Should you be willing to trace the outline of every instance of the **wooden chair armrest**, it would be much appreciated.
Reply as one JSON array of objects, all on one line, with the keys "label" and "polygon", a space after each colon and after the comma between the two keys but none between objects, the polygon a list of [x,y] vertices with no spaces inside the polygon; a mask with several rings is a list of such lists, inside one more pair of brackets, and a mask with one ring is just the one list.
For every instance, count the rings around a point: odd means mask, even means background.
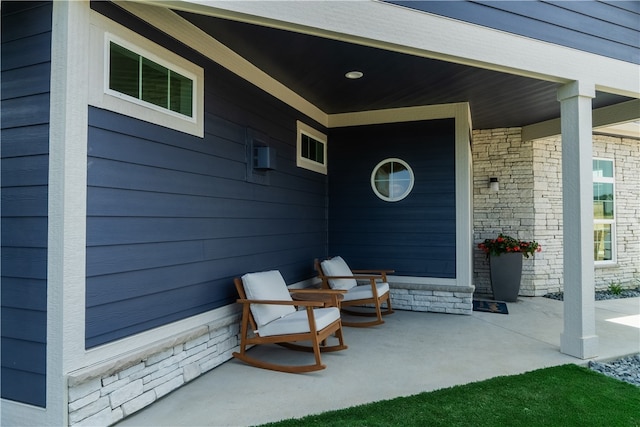
[{"label": "wooden chair armrest", "polygon": [[382,275],[352,275],[348,276],[323,276],[323,279],[350,279],[363,280],[378,279],[382,279]]},{"label": "wooden chair armrest", "polygon": [[337,294],[344,294],[347,292],[346,290],[338,289],[311,288],[306,288],[304,289],[289,289],[290,293],[295,293],[324,294],[330,294],[328,295]]},{"label": "wooden chair armrest", "polygon": [[393,273],[396,271],[394,270],[379,270],[373,269],[375,270],[352,270],[353,273],[360,274],[372,273],[376,274],[380,274],[380,275],[384,273],[386,274],[389,273]]},{"label": "wooden chair armrest", "polygon": [[258,300],[242,299],[238,299],[236,303],[247,304],[255,304],[278,305],[306,306],[313,307],[323,307],[325,303],[318,301],[294,301],[272,300]]}]

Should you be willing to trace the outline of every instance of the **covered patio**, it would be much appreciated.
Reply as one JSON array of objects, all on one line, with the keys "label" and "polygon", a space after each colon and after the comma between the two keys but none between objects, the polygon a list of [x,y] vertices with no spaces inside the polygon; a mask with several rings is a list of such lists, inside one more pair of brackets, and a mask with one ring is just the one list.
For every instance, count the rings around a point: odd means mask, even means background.
[{"label": "covered patio", "polygon": [[[615,357],[639,351],[639,329],[607,320],[638,315],[639,300],[593,303],[593,287],[638,280],[640,248],[637,244],[640,88],[636,21],[640,11],[631,1],[626,9],[601,2],[574,2],[591,10],[587,25],[574,17],[585,12],[546,2],[463,2],[481,22],[444,11],[415,9],[445,2],[364,1],[256,2],[152,1],[2,2],[3,74],[3,221],[10,225],[3,228],[3,339],[12,342],[3,358],[3,425],[223,425],[256,424],[563,363],[586,363],[586,359]],[[374,267],[395,269],[389,283],[393,293],[417,293],[415,305],[391,294],[399,311],[380,328],[347,331],[348,353],[326,355],[327,370],[313,375],[289,376],[253,369],[229,359],[237,343],[238,317],[233,278],[249,272],[279,269],[290,286],[308,286],[314,282],[313,259],[335,255],[346,257],[354,269]],[[487,290],[486,263],[476,243],[500,232],[538,240],[545,250],[526,266],[521,302],[510,304],[510,316],[471,312],[473,290]],[[604,269],[594,268],[593,157],[616,161],[617,254]],[[146,76],[134,70],[138,98],[116,85],[126,53],[186,82],[179,109],[147,101],[141,88]],[[412,167],[411,197],[386,200],[372,182],[379,166],[397,164]],[[565,303],[538,298],[557,289],[564,291]],[[455,295],[465,291],[464,308],[440,291]],[[500,3],[510,7],[533,6],[533,10],[496,10]],[[602,20],[601,8],[626,19]],[[488,186],[493,178],[501,180],[497,195]],[[258,161],[257,153],[268,153],[268,165]]]},{"label": "covered patio", "polygon": [[[229,361],[161,399],[149,407],[121,421],[118,426],[228,426],[253,425],[314,414],[326,411],[478,381],[497,376],[518,374],[540,368],[570,363],[588,363],[558,352],[562,327],[562,302],[542,297],[531,297],[508,304],[509,315],[473,311],[472,316],[454,316],[445,314],[399,311],[385,318],[386,324],[372,328],[345,328],[345,338],[350,349],[322,356],[327,369],[311,374],[300,375],[286,374],[250,367],[236,360]],[[595,302],[596,329],[600,340],[600,360],[608,360],[640,352],[640,297]],[[252,349],[286,358],[311,357],[307,355],[273,347]]]}]

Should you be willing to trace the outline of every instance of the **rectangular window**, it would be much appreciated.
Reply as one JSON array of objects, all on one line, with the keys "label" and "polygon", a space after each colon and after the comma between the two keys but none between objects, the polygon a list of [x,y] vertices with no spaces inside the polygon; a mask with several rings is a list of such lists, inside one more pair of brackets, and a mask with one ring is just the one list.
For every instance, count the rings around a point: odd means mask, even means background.
[{"label": "rectangular window", "polygon": [[297,123],[297,166],[321,173],[327,174],[327,136],[299,121]]},{"label": "rectangular window", "polygon": [[193,80],[111,41],[109,52],[109,89],[131,97],[189,117],[193,116]]},{"label": "rectangular window", "polygon": [[301,136],[302,152],[302,157],[309,160],[320,164],[324,164],[324,143],[313,138],[303,133]]},{"label": "rectangular window", "polygon": [[615,262],[615,185],[614,164],[613,160],[607,159],[593,159],[593,198],[594,220],[594,260],[597,264],[607,264]]},{"label": "rectangular window", "polygon": [[168,49],[117,23],[100,14],[91,12],[90,16],[89,83],[88,104],[93,106],[160,126],[204,138],[204,69],[178,53]]}]

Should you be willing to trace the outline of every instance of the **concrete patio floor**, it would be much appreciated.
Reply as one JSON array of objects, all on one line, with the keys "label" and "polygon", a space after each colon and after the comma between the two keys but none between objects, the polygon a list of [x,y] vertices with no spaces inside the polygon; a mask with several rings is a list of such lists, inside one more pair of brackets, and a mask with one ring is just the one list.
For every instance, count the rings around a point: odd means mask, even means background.
[{"label": "concrete patio floor", "polygon": [[[563,329],[563,303],[543,297],[522,297],[515,303],[508,303],[509,315],[473,311],[471,316],[399,311],[385,318],[386,324],[370,328],[344,328],[348,350],[323,355],[326,370],[308,374],[288,374],[254,368],[233,359],[166,396],[151,406],[121,421],[117,426],[239,426],[254,425],[321,412],[478,381],[497,376],[517,374],[545,367],[569,363],[584,364],[589,362],[560,353],[560,335]],[[596,332],[599,337],[599,355],[595,360],[607,360],[640,352],[640,297],[596,302]],[[251,349],[252,354],[303,361],[312,355],[268,346]]]}]

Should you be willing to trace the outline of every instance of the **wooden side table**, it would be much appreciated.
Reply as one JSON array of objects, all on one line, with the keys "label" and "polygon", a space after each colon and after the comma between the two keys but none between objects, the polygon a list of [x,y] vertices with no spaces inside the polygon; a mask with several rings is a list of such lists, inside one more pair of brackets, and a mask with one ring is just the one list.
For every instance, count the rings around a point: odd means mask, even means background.
[{"label": "wooden side table", "polygon": [[[340,304],[344,297],[343,293],[335,292],[311,291],[302,292],[298,291],[298,292],[293,291],[291,294],[292,300],[303,301],[315,301],[324,303],[324,308],[331,307],[336,307],[340,310]],[[324,341],[320,344],[325,347],[326,341]]]},{"label": "wooden side table", "polygon": [[291,294],[292,300],[305,301],[318,301],[324,303],[324,307],[335,307],[340,308],[340,303],[344,298],[343,294],[339,293],[333,293],[319,291],[315,292],[297,292],[293,291]]}]

